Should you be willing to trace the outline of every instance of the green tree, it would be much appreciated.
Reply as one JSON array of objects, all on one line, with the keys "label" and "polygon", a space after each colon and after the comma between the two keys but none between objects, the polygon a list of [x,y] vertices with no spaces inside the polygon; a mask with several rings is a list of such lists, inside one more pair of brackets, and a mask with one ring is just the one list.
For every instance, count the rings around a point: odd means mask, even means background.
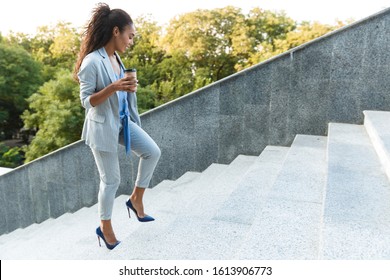
[{"label": "green tree", "polygon": [[188,59],[191,66],[190,70],[197,81],[197,86],[203,86],[227,76],[235,72],[234,67],[238,60],[237,56],[235,56],[232,44],[232,38],[236,31],[236,26],[243,22],[244,16],[239,8],[231,7],[227,7],[222,9],[206,10],[200,10],[182,15],[170,21],[163,43],[168,54],[181,59],[183,54]]},{"label": "green tree", "polygon": [[123,62],[127,68],[137,68],[137,77],[139,81],[138,94],[137,93],[138,101],[139,111],[143,112],[155,107],[160,104],[156,89],[153,84],[160,80],[161,73],[158,66],[165,58],[165,51],[160,47],[160,43],[162,28],[156,22],[149,18],[145,17],[140,17],[135,20],[135,23],[137,34],[135,41],[135,45],[122,55]]},{"label": "green tree", "polygon": [[75,28],[71,27],[69,23],[59,22],[52,30],[52,42],[49,49],[50,54],[53,60],[51,64],[57,68],[63,68],[73,70],[74,65],[78,52],[80,48],[80,35]]},{"label": "green tree", "polygon": [[4,144],[5,143],[0,143],[0,165],[1,167],[5,167],[14,168],[22,164],[23,164],[23,153],[21,148],[15,147],[11,148]]},{"label": "green tree", "polygon": [[[177,77],[162,81],[161,84],[167,84],[172,88],[177,88],[179,83],[188,83],[193,85],[191,91],[223,78],[254,64],[251,58],[261,51],[265,43],[273,47],[276,40],[285,38],[287,33],[296,28],[295,22],[283,12],[273,12],[254,7],[247,15],[243,14],[241,9],[229,6],[224,8],[211,10],[199,10],[179,16],[171,21],[164,38],[162,42],[169,58],[179,58],[181,63],[170,63],[170,65],[183,66],[190,71],[180,70],[184,75],[183,79]],[[177,67],[170,71],[175,72]],[[188,60],[185,63],[183,57]],[[188,74],[192,75],[191,79]]]},{"label": "green tree", "polygon": [[303,22],[297,26],[297,28],[287,33],[282,37],[277,38],[271,42],[266,41],[261,43],[259,47],[259,51],[251,54],[248,65],[253,65],[293,48],[303,44],[337,29],[343,26],[345,24],[340,21],[333,25],[322,24],[318,22]]},{"label": "green tree", "polygon": [[54,26],[51,27],[47,26],[38,27],[38,32],[31,41],[31,52],[34,59],[40,62],[44,65],[43,71],[43,75],[46,81],[54,78],[58,70],[63,69],[73,70],[73,68],[80,45],[80,36],[75,28],[71,27],[70,23],[59,22]]},{"label": "green tree", "polygon": [[29,103],[29,109],[24,112],[22,117],[25,124],[25,128],[30,129],[37,129],[36,135],[29,146],[26,149],[26,163],[32,160],[80,139],[81,130],[84,119],[84,110],[80,104],[79,95],[79,86],[73,79],[71,71],[67,70],[62,70],[57,73],[56,78],[47,82],[39,88],[38,92],[34,94],[28,99]]},{"label": "green tree", "polygon": [[2,42],[0,45],[0,138],[8,139],[18,132],[23,126],[20,116],[27,107],[26,99],[37,90],[42,80],[40,72],[41,68],[40,64],[33,60],[30,54],[22,48],[15,45],[11,45],[6,42]]},{"label": "green tree", "polygon": [[341,22],[339,22],[335,25],[322,24],[318,22],[301,22],[295,30],[288,32],[283,40],[280,39],[276,40],[274,48],[279,52],[283,52],[317,38],[343,26],[344,24]]},{"label": "green tree", "polygon": [[43,65],[42,72],[45,81],[53,79],[57,71],[63,68],[71,70],[73,68],[80,45],[80,35],[76,28],[73,28],[70,23],[63,22],[59,22],[53,26],[44,26],[38,27],[36,34],[32,37],[23,33],[11,33],[7,39],[10,44],[22,46],[27,52],[29,52],[34,60],[39,62]]},{"label": "green tree", "polygon": [[152,90],[150,86],[145,86],[147,87],[139,87],[137,94],[137,98],[138,110],[140,114],[149,110],[155,107],[156,107],[157,102],[157,98],[156,91]]},{"label": "green tree", "polygon": [[252,9],[245,18],[245,21],[240,30],[234,37],[233,44],[237,56],[239,56],[239,60],[235,67],[236,70],[241,70],[258,62],[254,62],[253,56],[257,57],[260,52],[264,49],[264,45],[267,45],[273,51],[275,51],[275,41],[284,39],[289,32],[296,29],[296,25],[295,21],[288,17],[283,11],[279,12],[274,12],[262,9],[257,7]]},{"label": "green tree", "polygon": [[193,91],[194,87],[195,77],[192,71],[192,65],[191,61],[187,58],[183,52],[178,51],[171,54],[172,55],[167,55],[161,63],[157,67],[160,74],[157,80],[155,80],[151,87],[155,91],[157,92],[157,97],[160,105],[188,93]]},{"label": "green tree", "polygon": [[21,47],[25,50],[31,55],[32,55],[32,40],[30,36],[30,35],[20,32],[15,33],[11,31],[3,40],[10,45],[15,45]]}]

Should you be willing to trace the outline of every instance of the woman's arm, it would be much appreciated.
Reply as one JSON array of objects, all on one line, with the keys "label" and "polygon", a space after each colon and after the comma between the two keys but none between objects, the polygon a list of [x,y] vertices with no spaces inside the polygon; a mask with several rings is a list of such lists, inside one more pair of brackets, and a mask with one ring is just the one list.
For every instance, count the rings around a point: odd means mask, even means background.
[{"label": "woman's arm", "polygon": [[137,83],[138,81],[133,77],[125,77],[109,85],[100,91],[95,93],[91,95],[89,101],[92,107],[93,107],[97,106],[105,101],[113,94],[117,91],[119,91],[136,92],[137,88]]},{"label": "woman's arm", "polygon": [[116,91],[114,88],[115,84],[111,84],[109,85],[100,91],[92,94],[90,97],[89,101],[92,107],[95,107],[100,104],[107,100],[110,96],[116,92]]},{"label": "woman's arm", "polygon": [[137,85],[138,81],[132,77],[125,77],[120,79],[97,92],[96,93],[97,75],[97,66],[93,63],[87,63],[81,66],[80,71],[78,75],[80,83],[80,97],[83,107],[87,109],[97,106],[105,101],[113,94],[117,91],[122,91],[135,92],[137,89]]}]

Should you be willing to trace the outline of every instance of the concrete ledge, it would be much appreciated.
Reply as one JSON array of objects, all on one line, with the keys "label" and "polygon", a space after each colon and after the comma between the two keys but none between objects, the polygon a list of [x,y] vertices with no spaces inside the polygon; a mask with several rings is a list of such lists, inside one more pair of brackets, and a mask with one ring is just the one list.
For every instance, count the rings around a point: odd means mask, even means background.
[{"label": "concrete ledge", "polygon": [[371,140],[379,158],[386,173],[390,180],[390,112],[370,111],[364,111],[365,118],[364,125]]},{"label": "concrete ledge", "polygon": [[0,176],[9,172],[13,170],[12,168],[8,168],[0,167]]}]

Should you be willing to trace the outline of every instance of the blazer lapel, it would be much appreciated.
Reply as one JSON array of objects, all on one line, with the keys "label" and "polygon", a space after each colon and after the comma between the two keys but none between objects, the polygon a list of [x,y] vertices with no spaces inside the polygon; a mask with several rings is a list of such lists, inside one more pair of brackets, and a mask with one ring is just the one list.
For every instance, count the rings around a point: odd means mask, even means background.
[{"label": "blazer lapel", "polygon": [[[115,82],[116,80],[115,74],[109,58],[107,53],[104,47],[102,47],[102,48],[98,50],[103,59],[103,64],[108,75],[111,81],[111,83]],[[119,107],[119,92],[116,92],[115,96],[116,95],[117,97],[118,105]],[[122,62],[121,63],[122,65]]]}]

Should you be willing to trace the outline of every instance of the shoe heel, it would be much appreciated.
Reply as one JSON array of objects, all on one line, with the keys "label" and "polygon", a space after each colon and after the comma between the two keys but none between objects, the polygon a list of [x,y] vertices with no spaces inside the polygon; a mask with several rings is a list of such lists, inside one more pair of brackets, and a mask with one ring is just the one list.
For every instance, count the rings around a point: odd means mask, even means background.
[{"label": "shoe heel", "polygon": [[130,209],[131,208],[127,207],[129,218],[131,218],[130,213]]},{"label": "shoe heel", "polygon": [[96,230],[96,232],[98,239],[99,245],[101,248],[100,238],[103,239],[104,242],[107,248],[110,250],[114,249],[114,248],[122,242],[118,241],[114,244],[111,244],[107,243],[104,237],[103,232],[102,232],[100,227],[99,226]]},{"label": "shoe heel", "polygon": [[156,220],[152,217],[147,215],[145,217],[141,218],[139,217],[137,212],[131,203],[130,199],[128,199],[125,204],[126,204],[127,209],[129,214],[129,218],[131,218],[130,215],[130,210],[132,210],[136,216],[139,222],[148,222]]}]

